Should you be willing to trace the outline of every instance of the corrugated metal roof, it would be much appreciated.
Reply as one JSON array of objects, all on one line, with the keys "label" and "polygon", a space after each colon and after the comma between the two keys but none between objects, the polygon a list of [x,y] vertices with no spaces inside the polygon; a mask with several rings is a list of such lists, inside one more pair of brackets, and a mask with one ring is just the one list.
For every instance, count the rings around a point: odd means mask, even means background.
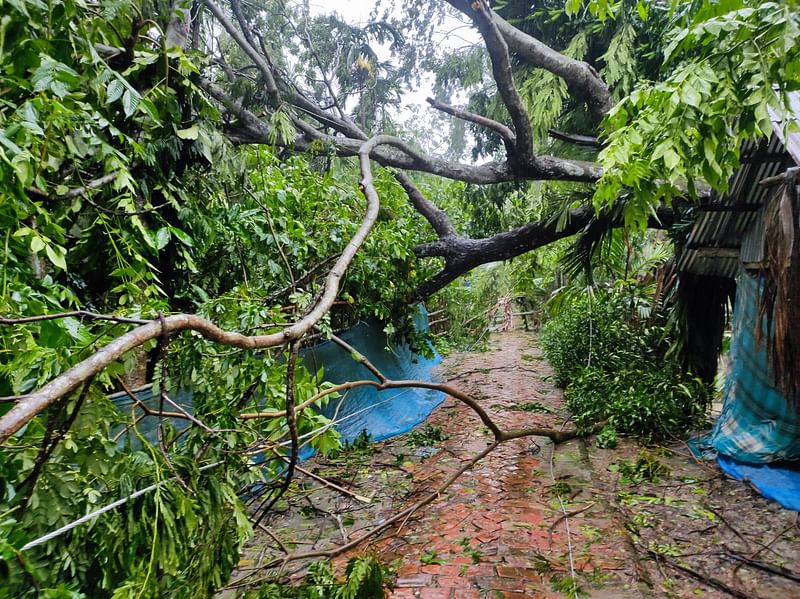
[{"label": "corrugated metal roof", "polygon": [[[759,185],[759,181],[783,172],[791,166],[800,165],[800,133],[785,134],[784,119],[773,116],[773,128],[775,132],[770,139],[745,142],[741,149],[742,165],[731,179],[728,191],[722,195],[713,194],[709,201],[699,208],[700,212],[688,238],[686,247],[678,264],[679,269],[700,274],[733,278],[737,272],[740,259],[747,262],[759,262],[761,255],[761,232],[750,229],[759,220],[759,213],[775,190]],[[790,96],[793,120],[800,122],[800,92],[793,92]],[[783,143],[788,136],[788,145]]]}]

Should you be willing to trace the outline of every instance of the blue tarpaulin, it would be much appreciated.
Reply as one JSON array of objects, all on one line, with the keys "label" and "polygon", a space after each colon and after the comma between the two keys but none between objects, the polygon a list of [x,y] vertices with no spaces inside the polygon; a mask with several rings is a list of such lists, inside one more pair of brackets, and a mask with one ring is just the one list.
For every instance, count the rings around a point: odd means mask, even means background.
[{"label": "blue tarpaulin", "polygon": [[723,455],[719,455],[717,461],[722,470],[737,480],[748,481],[766,498],[777,502],[786,508],[800,512],[800,462],[776,462],[769,464],[754,465],[742,463]]},{"label": "blue tarpaulin", "polygon": [[[437,391],[415,388],[397,389],[378,391],[372,387],[359,387],[348,392],[338,409],[336,428],[345,440],[351,441],[365,429],[374,440],[381,440],[407,432],[425,420],[444,399],[444,395]],[[438,354],[429,359],[414,354],[406,344],[390,344],[380,325],[361,323],[339,336],[363,355],[389,379],[400,380],[432,380],[432,368],[442,360]],[[305,349],[302,355],[303,362],[312,373],[323,366],[325,380],[336,383],[366,379],[376,380],[366,367],[356,362],[348,351],[331,341]],[[323,413],[330,418],[337,409],[338,400],[333,400],[323,409]],[[422,311],[417,320],[417,329],[424,330],[427,326],[427,315]]]},{"label": "blue tarpaulin", "polygon": [[[345,441],[352,441],[365,429],[375,441],[405,433],[425,420],[444,399],[444,393],[426,389],[412,388],[379,391],[372,387],[360,387],[344,393],[342,398],[331,400],[321,413],[330,418],[336,417],[336,429]],[[362,322],[339,336],[361,353],[389,379],[432,381],[432,368],[442,360],[436,351],[432,358],[424,358],[412,352],[407,344],[389,343],[381,325]],[[331,341],[302,350],[300,356],[305,366],[313,373],[322,368],[323,380],[335,383],[375,378],[365,367],[354,360],[350,353]],[[156,438],[157,418],[146,418],[137,426],[141,434],[152,441]],[[159,398],[154,396],[149,388],[138,392],[136,397],[152,409],[159,409]],[[170,397],[190,412],[192,411],[191,391],[181,391]],[[133,401],[124,394],[113,401],[121,411],[129,412]],[[427,313],[421,308],[414,321],[418,330],[427,330]],[[188,421],[181,419],[169,419],[171,424],[179,430],[189,425]],[[305,459],[314,453],[307,447],[300,455]],[[164,410],[175,411],[171,405],[165,404]]]}]

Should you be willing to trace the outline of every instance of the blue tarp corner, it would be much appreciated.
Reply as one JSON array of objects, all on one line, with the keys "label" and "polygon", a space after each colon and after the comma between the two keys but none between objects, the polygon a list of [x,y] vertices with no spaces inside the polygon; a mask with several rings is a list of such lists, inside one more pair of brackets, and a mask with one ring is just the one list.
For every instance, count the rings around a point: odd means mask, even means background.
[{"label": "blue tarp corner", "polygon": [[785,508],[796,511],[800,511],[800,464],[796,462],[778,462],[756,465],[742,463],[723,455],[719,455],[717,459],[720,468],[729,475],[738,480],[750,482],[761,495],[778,503]]}]

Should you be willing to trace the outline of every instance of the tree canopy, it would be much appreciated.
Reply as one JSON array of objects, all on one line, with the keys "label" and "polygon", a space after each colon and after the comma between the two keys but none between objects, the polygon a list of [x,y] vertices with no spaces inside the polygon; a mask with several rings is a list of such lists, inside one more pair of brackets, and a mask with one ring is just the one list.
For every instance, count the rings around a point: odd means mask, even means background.
[{"label": "tree canopy", "polygon": [[[743,141],[767,136],[788,111],[788,94],[800,87],[800,13],[797,1],[706,0],[645,2],[637,0],[378,2],[366,24],[312,11],[307,1],[0,0],[0,224],[3,268],[0,313],[0,557],[12,593],[50,589],[51,596],[178,596],[189,588],[206,595],[223,583],[250,528],[238,490],[283,471],[285,451],[253,465],[256,448],[289,439],[290,470],[297,460],[298,435],[321,430],[311,445],[322,452],[338,443],[335,432],[312,406],[336,395],[319,374],[295,366],[297,346],[372,317],[424,349],[409,323],[413,306],[482,264],[514,258],[561,240],[625,227],[632,231],[670,228],[691,204],[727,187]],[[159,437],[151,442],[138,433],[139,415],[118,412],[106,396],[153,381]],[[26,543],[107,503],[154,484],[154,492],[55,541],[22,551]],[[447,15],[478,31],[480,43],[444,53],[431,40]],[[432,80],[429,121],[436,133],[398,118],[406,93]],[[158,415],[176,412],[168,393],[191,387],[194,413],[180,415],[188,427],[177,431]],[[261,508],[268,511],[281,485],[267,486]]]}]

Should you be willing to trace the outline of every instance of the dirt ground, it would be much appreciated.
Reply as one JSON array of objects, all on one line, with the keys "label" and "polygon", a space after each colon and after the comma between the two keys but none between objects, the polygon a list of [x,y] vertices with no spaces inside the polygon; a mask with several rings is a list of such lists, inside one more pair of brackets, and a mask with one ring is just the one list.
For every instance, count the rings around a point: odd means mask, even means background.
[{"label": "dirt ground", "polygon": [[[435,599],[569,597],[703,597],[800,598],[800,529],[798,515],[760,497],[747,484],[728,479],[714,465],[695,461],[684,444],[647,448],[623,438],[615,449],[600,449],[593,439],[575,439],[555,446],[545,437],[530,437],[503,443],[458,480],[434,502],[334,562],[341,568],[349,557],[370,550],[397,568],[393,598]],[[321,485],[318,480],[302,473],[273,518],[248,545],[228,590],[220,597],[235,597],[243,588],[263,580],[302,576],[303,561],[275,567],[284,552],[317,551],[344,544],[422,497],[491,443],[492,436],[468,407],[449,397],[416,432],[331,458],[316,458],[302,464],[303,468],[344,489],[343,493]],[[451,355],[440,367],[440,377],[475,398],[503,428],[538,426],[570,429],[569,414],[533,335],[519,332],[493,334],[488,352]],[[435,441],[440,430],[447,439]]]}]

